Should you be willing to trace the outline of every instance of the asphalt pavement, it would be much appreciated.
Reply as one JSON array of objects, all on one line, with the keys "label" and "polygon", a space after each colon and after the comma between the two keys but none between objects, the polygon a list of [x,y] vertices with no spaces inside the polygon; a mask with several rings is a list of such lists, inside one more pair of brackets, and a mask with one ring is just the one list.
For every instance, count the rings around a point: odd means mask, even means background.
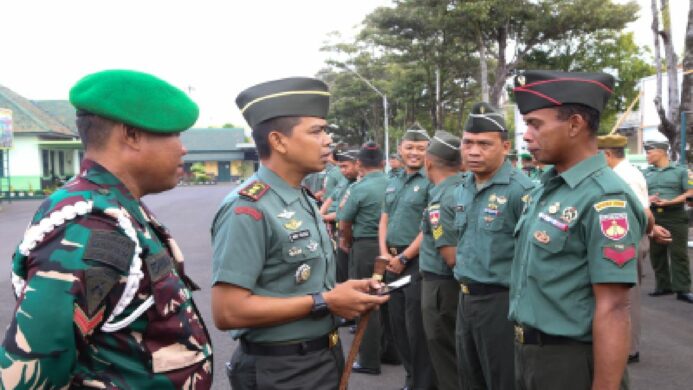
[{"label": "asphalt pavement", "polygon": [[[212,336],[214,349],[214,389],[229,389],[224,370],[224,364],[238,344],[225,333],[215,329],[211,316],[211,262],[210,225],[217,208],[224,196],[234,187],[221,185],[180,187],[162,194],[144,197],[144,202],[170,230],[182,249],[186,259],[185,266],[186,271],[203,289],[193,295]],[[649,297],[646,293],[653,289],[654,278],[649,263],[645,267],[645,275],[642,288],[642,334],[640,363],[628,365],[632,390],[673,390],[693,388],[693,305],[677,301],[671,296],[656,298]],[[0,278],[0,329],[7,327],[14,308],[14,300],[9,279],[11,256],[40,201],[15,201],[11,204],[2,203],[0,213],[0,255],[6,259],[5,277]],[[378,376],[352,374],[349,388],[360,390],[399,389],[404,383],[404,371],[402,366],[383,365],[382,375]],[[340,333],[346,353],[353,337],[343,328]]]}]

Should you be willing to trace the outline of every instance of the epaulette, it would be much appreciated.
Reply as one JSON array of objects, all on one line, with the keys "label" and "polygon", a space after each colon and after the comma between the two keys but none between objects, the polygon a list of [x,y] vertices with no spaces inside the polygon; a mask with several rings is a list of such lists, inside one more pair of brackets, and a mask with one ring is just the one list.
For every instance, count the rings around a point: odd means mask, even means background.
[{"label": "epaulette", "polygon": [[622,185],[622,181],[618,179],[617,173],[612,172],[614,171],[607,167],[593,173],[591,177],[596,183],[596,184],[600,186],[604,192],[604,194],[620,194],[624,193],[624,189]]},{"label": "epaulette", "polygon": [[535,187],[535,186],[534,182],[525,175],[524,174],[520,174],[521,172],[517,170],[512,170],[511,172],[511,176],[515,182],[516,181],[524,190],[532,189],[531,188]]},{"label": "epaulette", "polygon": [[253,201],[257,201],[270,189],[269,185],[263,182],[258,180],[254,180],[238,192],[239,195],[249,199]]}]

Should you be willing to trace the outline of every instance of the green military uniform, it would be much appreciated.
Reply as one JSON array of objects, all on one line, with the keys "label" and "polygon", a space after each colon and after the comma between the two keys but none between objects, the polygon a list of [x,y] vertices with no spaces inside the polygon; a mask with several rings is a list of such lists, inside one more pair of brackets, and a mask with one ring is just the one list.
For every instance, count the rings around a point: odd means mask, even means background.
[{"label": "green military uniform", "polygon": [[[378,170],[368,173],[350,187],[341,202],[337,213],[339,221],[352,223],[352,230],[353,242],[349,258],[350,277],[360,279],[371,277],[374,269],[375,259],[379,254],[378,235],[378,228],[382,203],[387,182],[386,175],[382,171]],[[380,311],[372,311],[360,348],[357,365],[376,374],[380,372],[382,321],[380,317]],[[361,154],[375,154],[374,160],[379,160],[374,165],[379,165],[383,155],[374,143],[375,151],[367,150],[369,143],[362,148]]]},{"label": "green military uniform", "polygon": [[[303,188],[291,186],[273,171],[262,165],[257,172],[224,200],[214,220],[212,228],[213,261],[212,266],[212,284],[225,283],[246,289],[257,295],[273,297],[293,297],[326,291],[335,287],[335,266],[332,244],[325,225],[320,217],[316,202]],[[294,388],[333,389],[337,387],[344,363],[341,347],[336,336],[334,316],[328,313],[319,317],[310,316],[271,326],[231,330],[230,335],[240,342],[226,368],[233,389]],[[325,117],[328,108],[327,86],[319,80],[303,78],[290,78],[261,84],[242,91],[236,102],[253,129],[259,123],[279,115]]]},{"label": "green military uniform", "polygon": [[[387,281],[407,275],[412,275],[412,283],[406,288],[392,293],[388,305],[390,324],[393,339],[407,373],[407,387],[412,388],[430,388],[435,380],[429,356],[421,315],[421,285],[419,277],[418,256],[410,260],[401,275],[386,274]],[[399,176],[390,177],[386,189],[382,212],[388,215],[386,242],[391,253],[399,254],[411,244],[420,232],[420,225],[411,221],[420,221],[422,214],[428,203],[428,195],[431,184],[421,169],[413,173],[402,172]],[[415,140],[426,140],[425,130],[409,130],[405,136]]]},{"label": "green military uniform", "polygon": [[[509,299],[510,272],[515,244],[513,233],[524,206],[523,198],[533,186],[532,182],[506,160],[498,168],[491,178],[479,185],[473,173],[469,175],[455,193],[456,225],[460,232],[454,274],[461,287],[457,316],[457,345],[461,382],[465,388],[510,389],[514,387],[513,343],[514,335],[513,325],[507,318]],[[503,116],[487,103],[477,103],[472,109],[464,129],[465,133],[497,132],[501,134],[507,132]]]},{"label": "green military uniform", "polygon": [[[66,388],[143,389],[211,388],[212,379],[212,351],[209,336],[192,298],[192,291],[198,289],[185,273],[182,254],[168,231],[116,176],[98,163],[87,159],[82,162],[81,173],[45,200],[39,208],[12,260],[12,280],[18,302],[0,350],[0,389]],[[103,71],[84,77],[71,90],[70,99],[80,116],[100,116],[158,133],[176,133],[188,129],[197,119],[197,107],[182,91],[150,75],[131,71]]]},{"label": "green military uniform", "polygon": [[[656,223],[662,226],[671,232],[672,242],[667,245],[658,243],[654,240],[650,239],[650,258],[655,275],[656,291],[686,293],[690,291],[691,283],[690,268],[688,254],[688,217],[682,204],[665,207],[660,207],[653,204],[650,209],[654,215]],[[686,167],[671,164],[661,169],[650,165],[644,172],[649,195],[657,195],[662,199],[669,200],[681,195],[693,187],[693,182],[689,178]],[[671,260],[671,266],[669,262],[669,256]]]},{"label": "green military uniform", "polygon": [[347,180],[341,172],[338,166],[330,164],[330,166],[326,169],[326,173],[324,179],[323,185],[324,193],[323,199],[327,199],[334,191],[337,186],[347,181]]},{"label": "green military uniform", "polygon": [[[326,212],[330,213],[336,213],[341,202],[348,189],[356,180],[352,180],[348,179],[342,175],[343,180],[339,181],[326,199],[331,199],[332,203]],[[335,251],[336,271],[336,280],[338,284],[345,281],[349,278],[348,264],[349,260],[349,254],[337,246]],[[337,153],[337,161],[355,161],[358,154],[358,149],[352,149],[343,152]],[[337,243],[339,239],[338,234],[338,226],[339,220],[337,217],[332,225],[332,229],[333,237]]]},{"label": "green military uniform", "polygon": [[[461,173],[455,173],[440,182],[430,189],[428,206],[424,212],[421,225],[423,236],[420,248],[419,265],[422,276],[421,290],[422,294],[421,301],[423,324],[432,364],[436,375],[438,388],[442,390],[448,389],[455,390],[459,388],[455,341],[455,328],[459,287],[453,276],[452,269],[448,266],[439,252],[440,248],[457,246],[458,230],[454,227],[455,211],[454,192],[463,179]],[[461,157],[459,151],[460,139],[444,131],[437,131],[428,148],[428,153],[446,161],[461,163]]]},{"label": "green military uniform", "polygon": [[[646,225],[646,218],[636,197],[607,165],[603,154],[597,154],[579,162],[560,174],[553,168],[542,177],[542,186],[534,189],[526,199],[526,207],[515,229],[515,253],[511,271],[509,319],[516,322],[515,364],[516,388],[521,390],[539,388],[584,389],[591,387],[594,373],[592,330],[595,308],[594,284],[636,284],[637,245]],[[600,73],[568,73],[545,71],[528,71],[515,79],[515,92],[522,115],[535,110],[555,106],[559,103],[582,104],[602,111],[614,83],[613,77]]]}]

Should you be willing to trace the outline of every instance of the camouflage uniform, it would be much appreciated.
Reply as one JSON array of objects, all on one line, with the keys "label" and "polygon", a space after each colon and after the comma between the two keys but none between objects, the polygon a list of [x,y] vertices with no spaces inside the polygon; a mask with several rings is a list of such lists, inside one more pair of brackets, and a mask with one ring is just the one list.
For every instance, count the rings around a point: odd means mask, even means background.
[{"label": "camouflage uniform", "polygon": [[212,380],[212,351],[209,336],[190,293],[198,288],[184,273],[182,255],[169,233],[117,178],[97,163],[85,159],[82,172],[42,203],[13,258],[13,283],[18,299],[16,310],[0,350],[1,388],[16,389],[43,388],[162,389],[187,388],[208,389]]}]

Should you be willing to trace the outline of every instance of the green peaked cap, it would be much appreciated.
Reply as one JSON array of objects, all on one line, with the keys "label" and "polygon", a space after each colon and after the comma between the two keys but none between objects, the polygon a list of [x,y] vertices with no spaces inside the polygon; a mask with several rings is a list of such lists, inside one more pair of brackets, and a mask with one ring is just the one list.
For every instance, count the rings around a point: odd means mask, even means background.
[{"label": "green peaked cap", "polygon": [[503,114],[499,112],[488,103],[484,102],[480,102],[473,105],[463,131],[472,133],[491,132],[507,132],[505,121]]},{"label": "green peaked cap", "polygon": [[670,145],[668,141],[658,140],[650,140],[652,141],[648,141],[644,142],[643,146],[645,150],[657,149],[668,150],[669,150]]},{"label": "green peaked cap", "polygon": [[410,141],[429,141],[430,138],[426,130],[416,123],[411,128],[407,129],[402,139]]},{"label": "green peaked cap", "polygon": [[184,131],[194,125],[199,115],[199,109],[196,103],[190,99],[186,93],[158,77],[146,73],[130,70],[106,70],[87,75],[79,80],[71,89],[69,93],[69,100],[78,111],[78,116],[93,114],[148,131],[158,133],[174,133]]},{"label": "green peaked cap", "polygon": [[428,154],[434,155],[444,160],[451,161],[457,161],[461,160],[460,149],[461,139],[443,130],[437,130],[432,138],[427,150]]}]

